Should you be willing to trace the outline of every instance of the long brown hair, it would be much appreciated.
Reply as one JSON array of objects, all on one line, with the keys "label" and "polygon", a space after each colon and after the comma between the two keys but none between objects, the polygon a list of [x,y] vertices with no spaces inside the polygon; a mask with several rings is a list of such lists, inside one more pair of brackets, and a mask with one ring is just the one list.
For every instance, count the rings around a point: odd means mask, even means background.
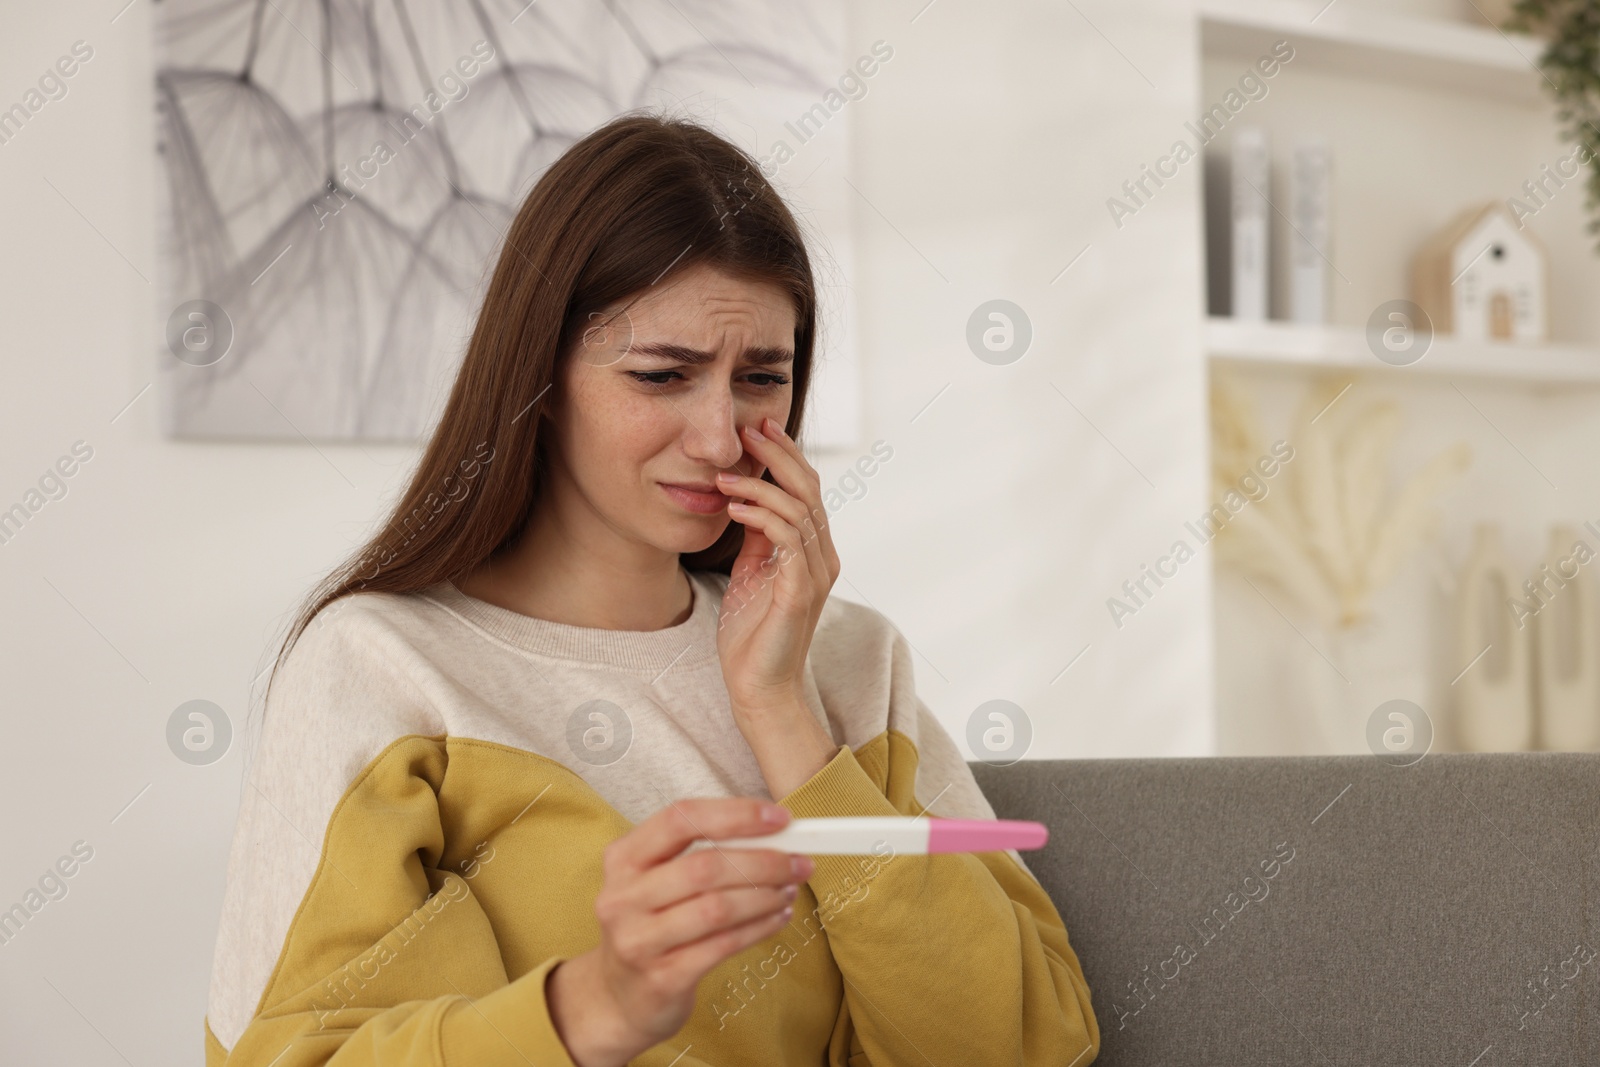
[{"label": "long brown hair", "polygon": [[[697,123],[634,111],[612,120],[575,143],[545,171],[521,206],[508,232],[453,388],[408,487],[379,533],[312,590],[287,633],[273,665],[274,675],[313,617],[338,598],[361,591],[407,593],[461,577],[515,543],[528,524],[548,468],[539,429],[562,362],[604,310],[695,264],[709,264],[736,276],[777,284],[792,296],[796,313],[792,401],[785,431],[798,440],[811,370],[816,311],[812,270],[797,221],[749,154]],[[703,551],[679,555],[686,569],[729,572],[743,540],[743,525],[731,521],[717,542]]]}]

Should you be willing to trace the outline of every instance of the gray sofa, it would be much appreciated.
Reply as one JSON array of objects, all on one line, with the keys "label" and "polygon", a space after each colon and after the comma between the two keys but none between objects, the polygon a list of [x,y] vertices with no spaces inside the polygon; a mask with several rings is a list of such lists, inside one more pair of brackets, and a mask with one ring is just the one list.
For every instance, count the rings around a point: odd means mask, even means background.
[{"label": "gray sofa", "polygon": [[998,816],[1043,820],[1052,830],[1048,846],[1024,856],[1056,902],[1091,986],[1106,1067],[1251,1067],[1259,1065],[1498,1067],[1508,1064],[1600,1064],[1600,754],[1526,753],[1485,755],[1435,754],[1402,768],[1369,756],[1021,762],[1007,767],[970,764]]}]

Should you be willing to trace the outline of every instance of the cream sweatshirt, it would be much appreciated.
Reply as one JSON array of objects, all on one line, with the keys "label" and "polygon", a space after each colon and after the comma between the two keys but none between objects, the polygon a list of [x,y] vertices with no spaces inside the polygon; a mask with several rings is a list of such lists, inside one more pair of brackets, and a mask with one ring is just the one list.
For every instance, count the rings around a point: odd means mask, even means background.
[{"label": "cream sweatshirt", "polygon": [[[603,846],[675,799],[750,795],[783,803],[795,816],[886,815],[993,818],[957,746],[915,693],[908,643],[879,612],[833,596],[823,609],[807,659],[806,702],[840,747],[827,766],[786,797],[771,798],[752,752],[732,718],[715,643],[726,574],[689,573],[695,601],[686,622],[653,632],[588,629],[524,616],[468,596],[448,582],[412,595],[357,593],[331,603],[308,626],[276,677],[237,816],[205,1019],[207,1067],[529,1067],[573,1067],[545,1007],[544,980],[555,965],[600,943],[594,912]],[[695,1012],[679,1034],[630,1061],[651,1067],[938,1064],[1086,1064],[1100,1039],[1083,974],[1053,904],[1015,852],[921,856],[819,856],[786,929],[724,961],[700,983]]]}]

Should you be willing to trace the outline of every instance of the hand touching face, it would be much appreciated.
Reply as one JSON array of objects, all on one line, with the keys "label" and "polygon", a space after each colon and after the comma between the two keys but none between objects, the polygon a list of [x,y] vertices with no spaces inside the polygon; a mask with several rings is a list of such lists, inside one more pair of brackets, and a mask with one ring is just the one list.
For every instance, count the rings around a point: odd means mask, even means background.
[{"label": "hand touching face", "polygon": [[743,429],[751,450],[767,464],[777,485],[757,478],[723,475],[718,480],[724,493],[750,501],[728,505],[735,520],[747,525],[742,548],[734,562],[719,621],[718,646],[726,685],[736,713],[764,708],[803,708],[803,671],[813,633],[840,568],[821,496],[821,479],[780,424],[768,418],[762,426]]}]

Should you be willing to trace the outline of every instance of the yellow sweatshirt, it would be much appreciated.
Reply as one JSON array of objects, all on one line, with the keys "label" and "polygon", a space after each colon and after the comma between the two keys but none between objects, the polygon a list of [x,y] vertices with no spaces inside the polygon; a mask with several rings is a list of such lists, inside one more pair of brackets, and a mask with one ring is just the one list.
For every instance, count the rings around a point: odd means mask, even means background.
[{"label": "yellow sweatshirt", "polygon": [[[715,639],[726,575],[692,572],[693,612],[683,624],[655,631],[609,631],[536,620],[469,597],[447,582],[413,595],[359,593],[333,602],[312,621],[275,680],[237,816],[205,1019],[206,1067],[574,1067],[548,1016],[544,981],[554,966],[599,944],[595,903],[604,846],[674,799],[740,795],[779,800],[796,817],[862,815],[994,817],[956,746],[915,692],[908,643],[878,611],[833,597],[822,612],[808,656],[807,703],[841,747],[827,766],[784,798],[772,798],[730,711]],[[786,929],[724,961],[701,981],[693,1015],[678,1034],[632,1059],[634,1067],[895,1067],[974,1064],[1080,1067],[1096,1057],[1100,1039],[1087,985],[1058,912],[1018,854],[818,856]]]}]

